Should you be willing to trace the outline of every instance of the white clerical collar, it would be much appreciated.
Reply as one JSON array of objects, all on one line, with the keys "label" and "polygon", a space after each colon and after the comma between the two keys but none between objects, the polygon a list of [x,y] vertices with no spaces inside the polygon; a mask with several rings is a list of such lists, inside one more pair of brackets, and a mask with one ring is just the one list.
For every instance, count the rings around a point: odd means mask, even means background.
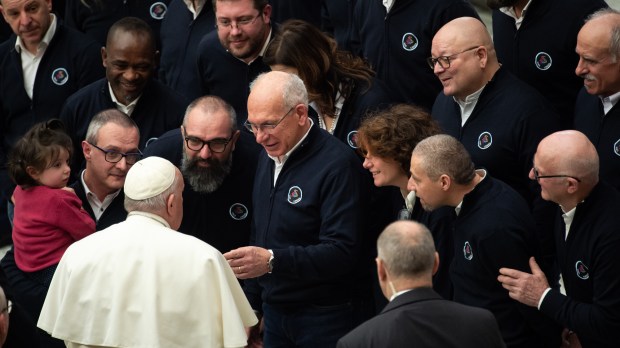
[{"label": "white clerical collar", "polygon": [[[46,33],[43,37],[37,48],[37,52],[46,49],[54,36],[57,28],[57,21],[56,16],[52,13],[50,13],[51,21],[50,25]],[[18,53],[21,53],[22,49],[28,51],[25,45],[18,35],[15,44],[15,48]]]},{"label": "white clerical collar", "polygon": [[603,106],[604,112],[604,114],[607,114],[616,104],[620,99],[620,92],[614,94],[607,97],[599,97],[601,100]]}]

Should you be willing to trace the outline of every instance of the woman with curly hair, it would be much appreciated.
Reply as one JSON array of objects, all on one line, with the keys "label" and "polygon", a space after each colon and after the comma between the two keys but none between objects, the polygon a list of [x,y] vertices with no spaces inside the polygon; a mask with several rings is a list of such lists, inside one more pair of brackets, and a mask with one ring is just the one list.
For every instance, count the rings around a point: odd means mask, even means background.
[{"label": "woman with curly hair", "polygon": [[372,174],[375,186],[379,187],[392,186],[399,188],[400,195],[394,195],[391,202],[382,202],[387,206],[393,207],[394,216],[398,219],[411,219],[425,224],[432,232],[441,262],[438,270],[433,279],[433,288],[445,298],[451,298],[451,283],[449,279],[448,268],[453,254],[453,250],[450,225],[454,210],[449,207],[441,208],[431,212],[424,211],[414,192],[407,189],[407,185],[410,175],[410,165],[411,155],[418,142],[430,136],[441,133],[439,126],[431,117],[429,113],[419,107],[406,104],[397,104],[385,110],[371,115],[363,120],[358,130],[357,141],[360,153],[364,158],[363,166]]},{"label": "woman with curly hair", "polygon": [[362,117],[368,112],[387,106],[391,100],[383,84],[374,78],[374,73],[366,62],[346,51],[338,49],[336,41],[311,24],[300,20],[289,20],[281,26],[277,35],[268,46],[263,57],[263,62],[275,70],[297,74],[304,82],[308,91],[311,109],[310,115],[315,123],[355,149],[355,131]]}]

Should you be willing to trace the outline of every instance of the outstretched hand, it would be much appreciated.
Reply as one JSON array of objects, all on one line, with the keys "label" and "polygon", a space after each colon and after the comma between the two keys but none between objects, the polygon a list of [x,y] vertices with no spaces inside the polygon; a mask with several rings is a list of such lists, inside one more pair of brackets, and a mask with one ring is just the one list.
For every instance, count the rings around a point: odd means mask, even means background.
[{"label": "outstretched hand", "polygon": [[545,275],[540,268],[533,257],[528,260],[532,274],[513,269],[505,268],[501,268],[499,271],[498,281],[501,282],[504,288],[509,291],[509,297],[529,306],[538,307],[539,302],[543,294],[549,285]]}]

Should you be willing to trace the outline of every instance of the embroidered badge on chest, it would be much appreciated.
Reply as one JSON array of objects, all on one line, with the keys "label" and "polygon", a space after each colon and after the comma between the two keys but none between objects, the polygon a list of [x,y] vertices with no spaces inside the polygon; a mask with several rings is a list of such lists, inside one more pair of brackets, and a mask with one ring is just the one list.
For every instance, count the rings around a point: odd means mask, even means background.
[{"label": "embroidered badge on chest", "polygon": [[467,240],[464,245],[463,250],[464,258],[467,260],[472,260],[474,255],[473,254],[473,250],[469,242]]},{"label": "embroidered badge on chest", "polygon": [[615,154],[618,156],[620,156],[620,138],[614,145],[614,149],[613,149]]},{"label": "embroidered badge on chest", "polygon": [[347,142],[350,147],[354,149],[357,149],[358,147],[357,143],[358,133],[357,131],[352,131],[348,133],[347,138]]},{"label": "embroidered badge on chest", "polygon": [[150,7],[149,12],[152,18],[158,20],[162,20],[164,17],[167,11],[167,7],[165,3],[161,2],[154,2]]},{"label": "embroidered badge on chest", "polygon": [[54,84],[59,85],[59,86],[63,85],[67,82],[69,78],[69,74],[65,68],[58,68],[53,71],[51,78]]},{"label": "embroidered badge on chest", "polygon": [[402,45],[403,49],[407,51],[411,51],[415,50],[418,46],[419,41],[417,37],[412,33],[407,33],[403,35],[402,40]]},{"label": "embroidered badge on chest", "polygon": [[579,278],[585,280],[589,279],[589,270],[587,266],[581,261],[577,261],[575,265],[576,273]]},{"label": "embroidered badge on chest", "polygon": [[288,196],[287,201],[291,204],[295,204],[299,203],[302,199],[302,191],[300,187],[296,186],[292,186],[289,190],[288,192]]},{"label": "embroidered badge on chest", "polygon": [[229,209],[229,213],[231,217],[235,220],[243,220],[247,218],[249,212],[246,206],[240,203],[234,203]]},{"label": "embroidered badge on chest", "polygon": [[492,144],[492,136],[490,132],[484,132],[479,135],[479,137],[477,143],[478,147],[483,150],[488,149]]},{"label": "embroidered badge on chest", "polygon": [[535,60],[535,64],[538,69],[543,71],[547,70],[551,67],[552,63],[552,59],[550,55],[548,53],[544,52],[540,52],[536,55]]}]

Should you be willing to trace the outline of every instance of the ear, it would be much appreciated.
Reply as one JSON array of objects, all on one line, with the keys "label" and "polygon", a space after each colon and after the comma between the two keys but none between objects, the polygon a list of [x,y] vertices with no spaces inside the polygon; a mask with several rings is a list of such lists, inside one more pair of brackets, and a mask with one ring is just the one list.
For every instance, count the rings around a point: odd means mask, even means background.
[{"label": "ear", "polygon": [[267,4],[264,8],[262,13],[263,19],[266,24],[270,24],[270,17],[272,12],[272,8],[271,5]]},{"label": "ear", "polygon": [[439,179],[439,180],[441,187],[441,188],[444,192],[449,190],[449,189],[451,185],[451,179],[448,175],[444,174],[442,174]]},{"label": "ear", "polygon": [[298,124],[303,127],[308,121],[308,106],[304,104],[298,104],[295,108],[294,113],[299,116]]},{"label": "ear", "polygon": [[569,194],[573,194],[578,190],[579,186],[579,182],[576,180],[572,178],[567,178],[567,191]]},{"label": "ear", "polygon": [[169,195],[166,201],[166,211],[168,215],[169,216],[173,216],[174,202],[175,198],[175,194],[173,193]]},{"label": "ear", "polygon": [[36,181],[39,181],[40,172],[37,170],[32,166],[27,166],[26,169],[26,173]]},{"label": "ear", "polygon": [[101,53],[102,63],[105,68],[107,68],[107,56],[106,47],[104,46],[105,47],[101,47]]},{"label": "ear", "polygon": [[440,262],[439,257],[439,256],[438,252],[435,252],[434,257],[434,261],[432,273],[434,276],[438,270]]},{"label": "ear", "polygon": [[481,68],[485,68],[487,64],[488,60],[488,51],[486,47],[484,46],[482,46],[478,48],[476,52],[476,55],[480,61],[480,66]]},{"label": "ear", "polygon": [[387,272],[385,268],[385,264],[383,260],[377,257],[375,260],[376,261],[378,278],[380,282],[387,282]]},{"label": "ear", "polygon": [[238,129],[233,135],[231,141],[231,151],[234,151],[235,149],[236,143],[240,136],[240,132]]},{"label": "ear", "polygon": [[88,142],[84,141],[82,141],[81,145],[84,157],[86,160],[90,160],[91,158],[91,154],[92,148]]}]

